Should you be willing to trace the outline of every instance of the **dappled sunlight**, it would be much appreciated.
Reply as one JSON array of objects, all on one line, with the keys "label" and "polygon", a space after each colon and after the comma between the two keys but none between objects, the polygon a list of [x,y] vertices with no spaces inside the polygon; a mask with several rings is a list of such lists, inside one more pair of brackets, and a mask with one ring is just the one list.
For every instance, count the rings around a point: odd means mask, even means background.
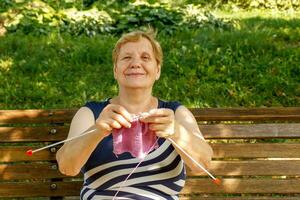
[{"label": "dappled sunlight", "polygon": [[54,12],[55,10],[50,6],[46,3],[42,1],[38,0],[33,0],[31,1],[30,1],[27,3],[25,7],[28,9],[34,10],[37,11],[41,10],[42,11],[46,13],[49,12]]},{"label": "dappled sunlight", "polygon": [[0,127],[0,135],[1,133],[0,137],[2,142],[16,141],[21,140],[25,137],[23,136],[27,134],[23,132],[25,132],[24,129],[22,129],[14,127]]},{"label": "dappled sunlight", "polygon": [[272,11],[262,10],[256,9],[258,10],[243,10],[243,12],[230,12],[222,10],[214,10],[214,14],[219,17],[228,17],[236,19],[240,19],[255,18],[259,17],[262,19],[276,18],[293,19],[296,17],[294,16],[299,16],[300,12],[298,11],[289,11],[291,12],[283,11],[278,11],[280,10]]},{"label": "dappled sunlight", "polygon": [[99,21],[97,20],[102,19],[106,22],[108,21],[113,22],[113,20],[107,12],[101,10],[100,12],[97,8],[93,8],[88,10],[79,10],[76,8],[69,8],[71,9],[60,10],[60,12],[64,14],[70,19],[78,22],[81,21],[86,20],[84,19],[89,18]]},{"label": "dappled sunlight", "polygon": [[241,179],[237,179],[239,178],[235,179],[222,179],[221,186],[223,191],[225,191],[227,193],[237,193],[239,192],[238,190],[240,186],[241,188]]},{"label": "dappled sunlight", "polygon": [[13,152],[12,151],[8,151],[6,150],[10,147],[2,146],[0,148],[0,160],[1,164],[3,162],[10,162],[12,160],[12,156]]},{"label": "dappled sunlight", "polygon": [[5,180],[6,179],[5,175],[5,171],[8,166],[6,165],[0,164],[0,178],[1,180]]},{"label": "dappled sunlight", "polygon": [[180,138],[176,140],[176,143],[181,147],[186,148],[190,145],[189,142],[191,139],[191,134],[189,134],[184,126],[180,125],[177,126],[177,130],[180,134],[181,132],[180,137]]},{"label": "dappled sunlight", "polygon": [[233,163],[230,161],[212,161],[210,166],[209,167],[210,171],[216,175],[230,176],[239,175],[243,174],[243,170],[241,166],[237,167],[235,167],[234,163]]},{"label": "dappled sunlight", "polygon": [[6,72],[10,71],[10,70],[14,63],[12,58],[10,57],[6,58],[4,58],[0,59],[0,71],[4,71]]},{"label": "dappled sunlight", "polygon": [[4,25],[3,23],[4,27],[6,27],[15,26],[19,24],[20,22],[24,17],[24,15],[12,9],[11,9],[6,12],[1,14],[1,16],[2,16],[4,20]]},{"label": "dappled sunlight", "polygon": [[[246,162],[244,165],[242,164],[238,161],[211,161],[211,162],[207,169],[209,172],[215,176],[220,176],[218,175],[227,176],[238,176],[244,174],[249,174],[248,171],[248,170],[245,166]],[[190,176],[207,176],[207,174],[203,171],[198,171],[196,172],[187,167],[187,175]]]},{"label": "dappled sunlight", "polygon": [[10,110],[8,111],[4,110],[0,110],[0,124],[11,123],[18,123],[23,122],[30,121],[30,119],[36,119],[40,117],[48,117],[49,115],[48,111],[42,110]]},{"label": "dappled sunlight", "polygon": [[231,128],[227,125],[223,124],[218,124],[220,125],[217,125],[218,130],[220,134],[220,137],[226,137],[227,135],[227,138],[230,134],[232,137],[233,133],[233,132]]}]

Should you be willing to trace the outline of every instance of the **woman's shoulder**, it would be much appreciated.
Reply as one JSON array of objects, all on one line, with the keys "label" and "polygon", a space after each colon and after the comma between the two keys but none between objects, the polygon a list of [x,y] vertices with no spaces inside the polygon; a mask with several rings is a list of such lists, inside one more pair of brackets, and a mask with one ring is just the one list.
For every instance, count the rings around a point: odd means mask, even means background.
[{"label": "woman's shoulder", "polygon": [[83,106],[83,107],[87,107],[88,108],[93,112],[95,119],[97,119],[99,115],[106,105],[107,106],[109,104],[109,100],[110,98],[107,99],[99,101],[87,101]]},{"label": "woman's shoulder", "polygon": [[108,103],[110,101],[107,99],[100,101],[88,101],[82,106],[90,108],[95,108],[100,107]]},{"label": "woman's shoulder", "polygon": [[175,112],[176,111],[178,107],[182,105],[179,101],[175,100],[163,100],[158,98],[159,104],[159,108],[167,108],[171,109]]}]

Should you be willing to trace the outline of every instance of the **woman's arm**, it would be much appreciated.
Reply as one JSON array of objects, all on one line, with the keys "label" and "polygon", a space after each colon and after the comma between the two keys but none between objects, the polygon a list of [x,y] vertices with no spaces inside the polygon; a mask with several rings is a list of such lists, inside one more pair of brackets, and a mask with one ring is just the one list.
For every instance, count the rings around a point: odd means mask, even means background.
[{"label": "woman's arm", "polygon": [[[175,133],[171,137],[176,144],[177,144],[195,160],[201,164],[206,168],[209,167],[210,163],[213,153],[212,149],[209,145],[205,140],[199,129],[197,122],[193,115],[187,108],[183,106],[179,106],[175,113]],[[177,151],[181,156],[181,157],[191,170],[197,172],[202,170],[192,161],[179,149],[175,147]]]},{"label": "woman's arm", "polygon": [[[192,113],[188,109],[183,106],[179,106],[176,110],[174,115],[173,110],[164,108],[156,109],[149,111],[149,115],[140,120],[146,123],[150,123],[149,128],[155,132],[157,136],[171,139],[177,144],[195,160],[206,167],[208,167],[210,163],[212,156],[213,152],[211,147],[206,143],[199,129],[196,121]],[[189,158],[179,148],[175,147],[177,151],[185,162],[192,170],[197,172],[202,170]]]},{"label": "woman's arm", "polygon": [[95,129],[95,131],[82,137],[76,139],[68,142],[63,145],[57,152],[56,157],[59,167],[60,172],[66,175],[71,176],[75,176],[79,173],[81,168],[85,163],[99,142],[103,137],[103,136],[95,126],[95,122],[93,114],[91,110],[86,107],[81,107],[77,112],[73,118],[71,123],[69,132],[68,137],[69,138],[79,135],[85,132],[85,131]]},{"label": "woman's arm", "polygon": [[111,130],[115,128],[117,129],[123,127],[121,126],[130,127],[131,125],[131,116],[126,109],[121,106],[113,104],[108,104],[102,111],[96,121],[95,121],[93,113],[89,108],[85,107],[80,108],[75,115],[72,120],[68,137],[69,138],[82,134],[86,131],[93,130],[94,131],[84,136],[70,141],[64,144],[59,150],[56,155],[56,157],[59,167],[60,172],[67,175],[71,176],[75,176],[79,173],[81,168],[86,162],[100,141],[105,137],[110,134]]}]

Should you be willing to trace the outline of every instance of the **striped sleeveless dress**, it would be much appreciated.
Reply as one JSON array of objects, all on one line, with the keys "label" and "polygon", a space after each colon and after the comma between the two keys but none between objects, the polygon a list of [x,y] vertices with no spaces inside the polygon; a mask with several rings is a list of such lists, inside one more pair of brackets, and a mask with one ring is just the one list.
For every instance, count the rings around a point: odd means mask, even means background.
[{"label": "striped sleeveless dress", "polygon": [[[164,138],[160,138],[158,141],[159,147],[148,154],[145,159],[141,164],[121,188],[116,199],[129,200],[170,200],[179,199],[178,195],[185,183],[186,176],[186,172],[183,161],[170,142]],[[136,166],[139,163],[140,159],[132,157],[130,153],[123,153],[117,157],[113,152],[113,142],[112,133],[101,141],[95,149],[81,170],[84,175],[84,182],[80,194],[80,198],[83,200],[111,200],[119,189],[120,186],[129,174]],[[97,118],[105,106],[109,105],[109,99],[101,102],[89,102],[84,105],[89,108],[93,111],[95,119]],[[158,108],[168,108],[174,111],[181,105],[177,102],[167,102],[160,100],[158,102]]]}]

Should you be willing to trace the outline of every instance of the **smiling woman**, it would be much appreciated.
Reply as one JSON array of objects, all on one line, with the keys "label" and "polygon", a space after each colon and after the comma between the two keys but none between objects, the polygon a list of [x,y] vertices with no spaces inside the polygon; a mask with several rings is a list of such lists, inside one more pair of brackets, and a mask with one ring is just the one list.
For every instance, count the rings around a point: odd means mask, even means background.
[{"label": "smiling woman", "polygon": [[[126,199],[178,199],[178,195],[184,186],[186,175],[185,164],[196,172],[201,170],[183,151],[187,152],[198,162],[207,166],[212,158],[212,149],[205,141],[191,112],[177,101],[164,101],[152,95],[153,84],[160,78],[162,59],[163,55],[160,45],[154,38],[153,32],[136,31],[123,35],[114,47],[113,54],[113,65],[114,76],[119,86],[119,92],[117,96],[98,102],[89,102],[79,109],[73,119],[70,128],[68,138],[82,134],[85,130],[95,130],[88,135],[64,144],[57,154],[57,159],[60,171],[66,175],[75,176],[81,171],[84,175],[84,183],[81,193],[81,199],[112,199],[119,190],[117,198]],[[133,128],[135,121],[132,117],[147,112],[140,120],[142,134],[154,133],[156,140],[151,137],[145,137],[153,143],[157,142],[156,148],[152,149],[141,164],[123,185],[123,182],[126,178],[139,163],[140,159],[135,157],[128,152],[123,153],[117,156],[114,153],[114,138],[112,133],[125,128],[129,130],[123,137],[127,134],[136,134],[135,140],[146,143],[150,141],[142,141]]]},{"label": "smiling woman", "polygon": [[128,42],[122,46],[116,60],[114,67],[114,71],[115,79],[117,80],[121,90],[125,90],[120,87],[140,88],[144,90],[145,86],[146,87],[151,90],[155,80],[158,80],[160,75],[160,67],[161,69],[159,62],[155,58],[152,46],[148,39],[142,38],[135,42]]}]

